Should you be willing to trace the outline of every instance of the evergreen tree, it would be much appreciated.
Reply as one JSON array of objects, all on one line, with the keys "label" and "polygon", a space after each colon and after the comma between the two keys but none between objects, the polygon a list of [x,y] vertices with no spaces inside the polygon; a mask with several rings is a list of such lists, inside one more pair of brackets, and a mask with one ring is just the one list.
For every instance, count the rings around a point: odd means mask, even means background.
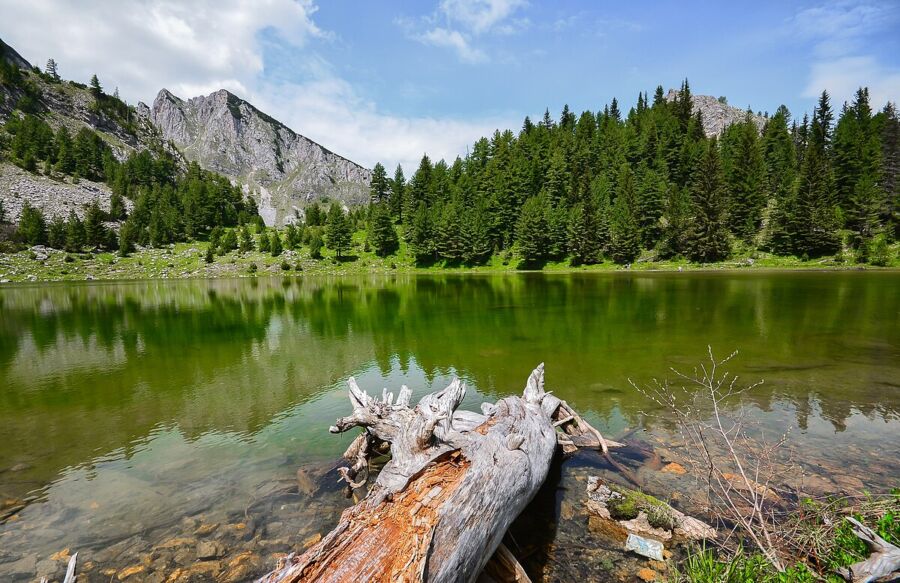
[{"label": "evergreen tree", "polygon": [[238,241],[236,231],[236,229],[226,229],[220,241],[220,246],[221,254],[223,255],[235,250],[238,249]]},{"label": "evergreen tree", "polygon": [[597,218],[591,200],[576,204],[572,210],[568,230],[568,242],[572,265],[591,264],[597,262],[599,251],[599,244],[597,238]]},{"label": "evergreen tree", "polygon": [[407,236],[407,241],[410,251],[419,263],[427,261],[429,258],[433,258],[436,248],[434,237],[434,228],[429,211],[424,202],[421,202],[413,213],[412,220]]},{"label": "evergreen tree", "polygon": [[321,250],[324,244],[321,236],[317,230],[311,234],[310,241],[309,240],[310,254],[311,258],[318,260],[322,258]]},{"label": "evergreen tree", "polygon": [[213,246],[209,245],[206,250],[205,254],[204,259],[207,264],[212,264],[215,260],[215,259],[213,251]]},{"label": "evergreen tree", "polygon": [[615,201],[611,209],[610,222],[610,238],[609,253],[615,262],[623,264],[633,262],[638,256],[640,252],[640,230],[635,214],[635,194],[634,175],[631,169],[627,164],[622,164],[617,179],[615,191]]},{"label": "evergreen tree", "polygon": [[254,244],[254,240],[249,228],[245,225],[240,228],[239,245],[239,249],[242,253],[246,253],[254,250],[255,246]]},{"label": "evergreen tree", "polygon": [[320,226],[324,224],[324,217],[319,204],[315,202],[305,208],[305,224],[308,226]]},{"label": "evergreen tree", "polygon": [[285,240],[285,246],[289,249],[295,249],[299,248],[300,244],[301,237],[299,231],[293,223],[289,223],[286,225]]},{"label": "evergreen tree", "polygon": [[487,214],[481,205],[470,208],[464,212],[464,218],[462,222],[462,238],[465,244],[463,261],[468,264],[481,264],[490,256],[492,250]]},{"label": "evergreen tree", "polygon": [[[84,224],[74,211],[71,211],[67,221],[66,237],[65,250],[69,252],[81,252],[87,243],[87,238]],[[120,243],[120,248],[123,246]]]},{"label": "evergreen tree", "polygon": [[546,257],[548,244],[545,206],[547,206],[543,197],[530,197],[523,206],[516,226],[516,237],[519,253],[526,265],[533,265],[538,263]]},{"label": "evergreen tree", "polygon": [[653,247],[660,238],[662,230],[660,219],[663,214],[666,197],[668,190],[668,181],[656,169],[648,168],[643,171],[637,191],[635,212],[641,236],[641,242],[644,247],[649,248]]},{"label": "evergreen tree", "polygon": [[390,205],[391,215],[398,221],[403,221],[403,210],[405,198],[406,183],[402,167],[398,164],[392,180],[390,184]]},{"label": "evergreen tree", "polygon": [[45,73],[51,80],[56,82],[60,81],[60,77],[58,73],[58,66],[56,62],[53,58],[49,58],[47,62],[45,68]]},{"label": "evergreen tree", "polygon": [[330,249],[334,250],[338,259],[341,259],[346,251],[350,248],[352,232],[350,222],[341,207],[336,203],[332,203],[328,213],[325,235],[325,242]]},{"label": "evergreen tree", "polygon": [[762,211],[765,204],[764,186],[765,182],[765,163],[755,123],[748,116],[743,122],[729,127],[723,139],[723,164],[728,192],[729,223],[734,234],[745,241],[750,242],[759,229],[762,219]]},{"label": "evergreen tree", "polygon": [[85,234],[86,246],[99,248],[103,246],[107,238],[106,233],[106,229],[103,223],[105,217],[96,200],[87,207],[85,214],[84,226]]},{"label": "evergreen tree", "polygon": [[704,263],[718,261],[727,257],[730,251],[729,246],[727,222],[727,202],[725,194],[723,171],[720,164],[717,142],[713,140],[706,145],[695,170],[691,186],[691,192],[693,204],[693,216],[687,238],[687,252],[692,260]]},{"label": "evergreen tree", "polygon": [[110,203],[109,219],[114,221],[126,219],[127,213],[122,195],[115,191],[111,194]]},{"label": "evergreen tree", "polygon": [[387,175],[384,166],[379,162],[374,165],[370,186],[370,198],[371,202],[376,203],[387,202],[389,194],[389,185]]},{"label": "evergreen tree", "polygon": [[98,78],[96,74],[93,74],[90,80],[90,89],[91,93],[97,100],[103,95],[103,91]]},{"label": "evergreen tree", "polygon": [[888,230],[895,239],[900,238],[900,124],[895,105],[890,102],[884,107],[882,114],[882,165],[881,169],[882,183],[886,199],[883,212],[883,222],[888,226]]},{"label": "evergreen tree", "polygon": [[865,250],[874,236],[879,232],[880,218],[884,196],[871,175],[867,174],[857,180],[849,202],[848,222],[853,234],[853,245],[859,249]]},{"label": "evergreen tree", "polygon": [[548,198],[544,198],[546,233],[546,255],[548,259],[559,260],[565,257],[568,249],[568,240],[569,210],[564,201],[554,204],[550,202]]},{"label": "evergreen tree", "polygon": [[43,245],[47,242],[46,221],[42,212],[26,201],[21,212],[17,232],[19,238],[29,246]]},{"label": "evergreen tree", "polygon": [[[138,236],[137,229],[134,219],[129,218],[121,225],[119,232],[119,255],[125,257],[134,251]],[[214,247],[211,243],[209,249]]]},{"label": "evergreen tree", "polygon": [[270,238],[269,249],[270,247],[270,253],[272,257],[276,257],[281,255],[283,251],[283,247],[279,233],[276,231],[272,231]]},{"label": "evergreen tree", "polygon": [[257,246],[259,251],[263,253],[268,253],[271,249],[271,240],[268,231],[264,229],[259,233],[258,242]]},{"label": "evergreen tree", "polygon": [[66,236],[66,221],[61,217],[56,215],[50,223],[48,229],[48,246],[52,248],[61,250],[65,248]]},{"label": "evergreen tree", "polygon": [[385,257],[393,253],[397,250],[399,243],[398,236],[393,224],[391,213],[388,203],[374,204],[369,217],[368,232],[368,240],[377,255],[381,257]]}]

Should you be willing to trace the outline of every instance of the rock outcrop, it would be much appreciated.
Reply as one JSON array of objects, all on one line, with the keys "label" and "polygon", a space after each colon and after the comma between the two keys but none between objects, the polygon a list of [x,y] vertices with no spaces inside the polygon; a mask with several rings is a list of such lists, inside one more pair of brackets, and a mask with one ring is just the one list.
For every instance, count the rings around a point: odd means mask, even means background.
[{"label": "rock outcrop", "polygon": [[[720,102],[716,97],[705,95],[692,95],[694,113],[701,112],[703,121],[704,133],[708,136],[720,136],[728,126],[744,120],[748,112],[740,108],[731,106],[726,103]],[[761,131],[765,122],[765,117],[750,113],[751,119]],[[679,92],[671,88],[666,96],[666,101],[673,101],[677,96]]]},{"label": "rock outcrop", "polygon": [[150,118],[165,139],[172,141],[188,160],[197,162],[203,167],[229,177],[244,186],[259,202],[260,213],[269,225],[280,225],[293,220],[295,212],[311,201],[329,198],[350,205],[363,203],[368,200],[371,171],[330,151],[317,143],[299,134],[226,90],[220,90],[209,95],[184,100],[163,89],[158,94],[149,112]]}]

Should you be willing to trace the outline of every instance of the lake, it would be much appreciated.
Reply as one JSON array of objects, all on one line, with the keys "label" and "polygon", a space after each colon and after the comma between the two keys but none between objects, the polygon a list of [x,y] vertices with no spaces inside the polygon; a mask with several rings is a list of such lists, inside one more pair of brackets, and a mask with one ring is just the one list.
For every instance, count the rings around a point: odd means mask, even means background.
[{"label": "lake", "polygon": [[[787,431],[805,469],[836,491],[860,481],[875,492],[898,485],[900,455],[900,272],[762,272],[366,276],[30,285],[0,287],[0,494],[0,580],[33,580],[36,575],[58,575],[67,552],[77,552],[88,581],[104,581],[130,567],[134,580],[161,581],[176,568],[194,565],[196,539],[211,540],[203,578],[229,571],[248,578],[272,567],[274,554],[287,552],[328,531],[348,504],[332,469],[353,435],[329,435],[327,426],[350,411],[345,382],[352,374],[369,393],[408,384],[415,400],[458,375],[468,383],[466,409],[522,389],[533,366],[545,361],[548,386],[611,438],[626,435],[650,448],[672,438],[673,422],[631,386],[671,375],[670,367],[687,370],[706,358],[708,345],[720,356],[740,350],[728,367],[747,382],[766,381],[745,395],[747,414],[772,435]],[[602,464],[577,457],[555,469],[549,506],[531,513],[553,523],[542,549],[529,560],[535,571],[560,558],[550,548],[574,535],[579,519],[559,505],[579,506],[583,492],[566,481],[581,470],[602,471]],[[566,579],[560,570],[545,580]]]}]

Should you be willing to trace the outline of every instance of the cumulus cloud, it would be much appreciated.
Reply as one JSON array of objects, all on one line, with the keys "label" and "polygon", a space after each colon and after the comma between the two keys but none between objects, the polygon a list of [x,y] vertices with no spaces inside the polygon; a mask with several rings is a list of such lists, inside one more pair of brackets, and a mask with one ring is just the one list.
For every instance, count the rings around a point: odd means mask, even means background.
[{"label": "cumulus cloud", "polygon": [[[378,161],[413,169],[424,151],[435,157],[455,158],[469,143],[499,127],[514,125],[498,119],[470,121],[433,118],[407,118],[387,114],[335,73],[332,67],[314,52],[314,45],[333,37],[314,22],[316,7],[312,0],[129,0],[112,3],[103,0],[22,2],[18,0],[0,0],[0,36],[33,63],[41,67],[49,56],[57,60],[64,78],[86,81],[96,72],[107,91],[117,87],[125,100],[150,102],[163,86],[185,99],[225,87],[294,129],[338,153],[369,167]],[[268,41],[303,54],[303,79],[273,79],[265,74],[263,55]],[[452,34],[430,36],[430,42],[455,49],[463,59],[477,61],[482,55]]]},{"label": "cumulus cloud", "polygon": [[[468,30],[477,35],[490,31],[508,18],[517,10],[527,4],[524,0],[442,0],[440,4],[440,10],[447,18],[460,24]],[[507,28],[500,31],[505,33]]]}]

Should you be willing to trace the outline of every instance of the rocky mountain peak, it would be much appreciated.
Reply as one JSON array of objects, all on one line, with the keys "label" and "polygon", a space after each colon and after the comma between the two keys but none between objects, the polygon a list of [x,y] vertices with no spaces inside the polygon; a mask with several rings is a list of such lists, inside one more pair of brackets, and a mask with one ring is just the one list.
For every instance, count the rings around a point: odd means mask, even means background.
[{"label": "rocky mountain peak", "polygon": [[[744,120],[748,112],[740,108],[731,106],[715,97],[706,95],[692,95],[694,113],[701,112],[703,121],[704,133],[708,136],[720,136],[728,126]],[[750,113],[751,119],[761,131],[765,123],[765,117]],[[679,93],[676,89],[670,89],[666,96],[666,101],[670,102],[675,100]]]},{"label": "rocky mountain peak", "polygon": [[196,161],[202,166],[232,178],[258,199],[261,213],[268,224],[281,224],[291,221],[297,210],[310,201],[328,198],[347,204],[360,204],[368,200],[369,170],[332,152],[315,142],[295,132],[283,124],[227,90],[222,89],[207,95],[184,100],[164,89],[158,94],[150,110],[150,118],[166,139],[175,143],[188,160]]}]

